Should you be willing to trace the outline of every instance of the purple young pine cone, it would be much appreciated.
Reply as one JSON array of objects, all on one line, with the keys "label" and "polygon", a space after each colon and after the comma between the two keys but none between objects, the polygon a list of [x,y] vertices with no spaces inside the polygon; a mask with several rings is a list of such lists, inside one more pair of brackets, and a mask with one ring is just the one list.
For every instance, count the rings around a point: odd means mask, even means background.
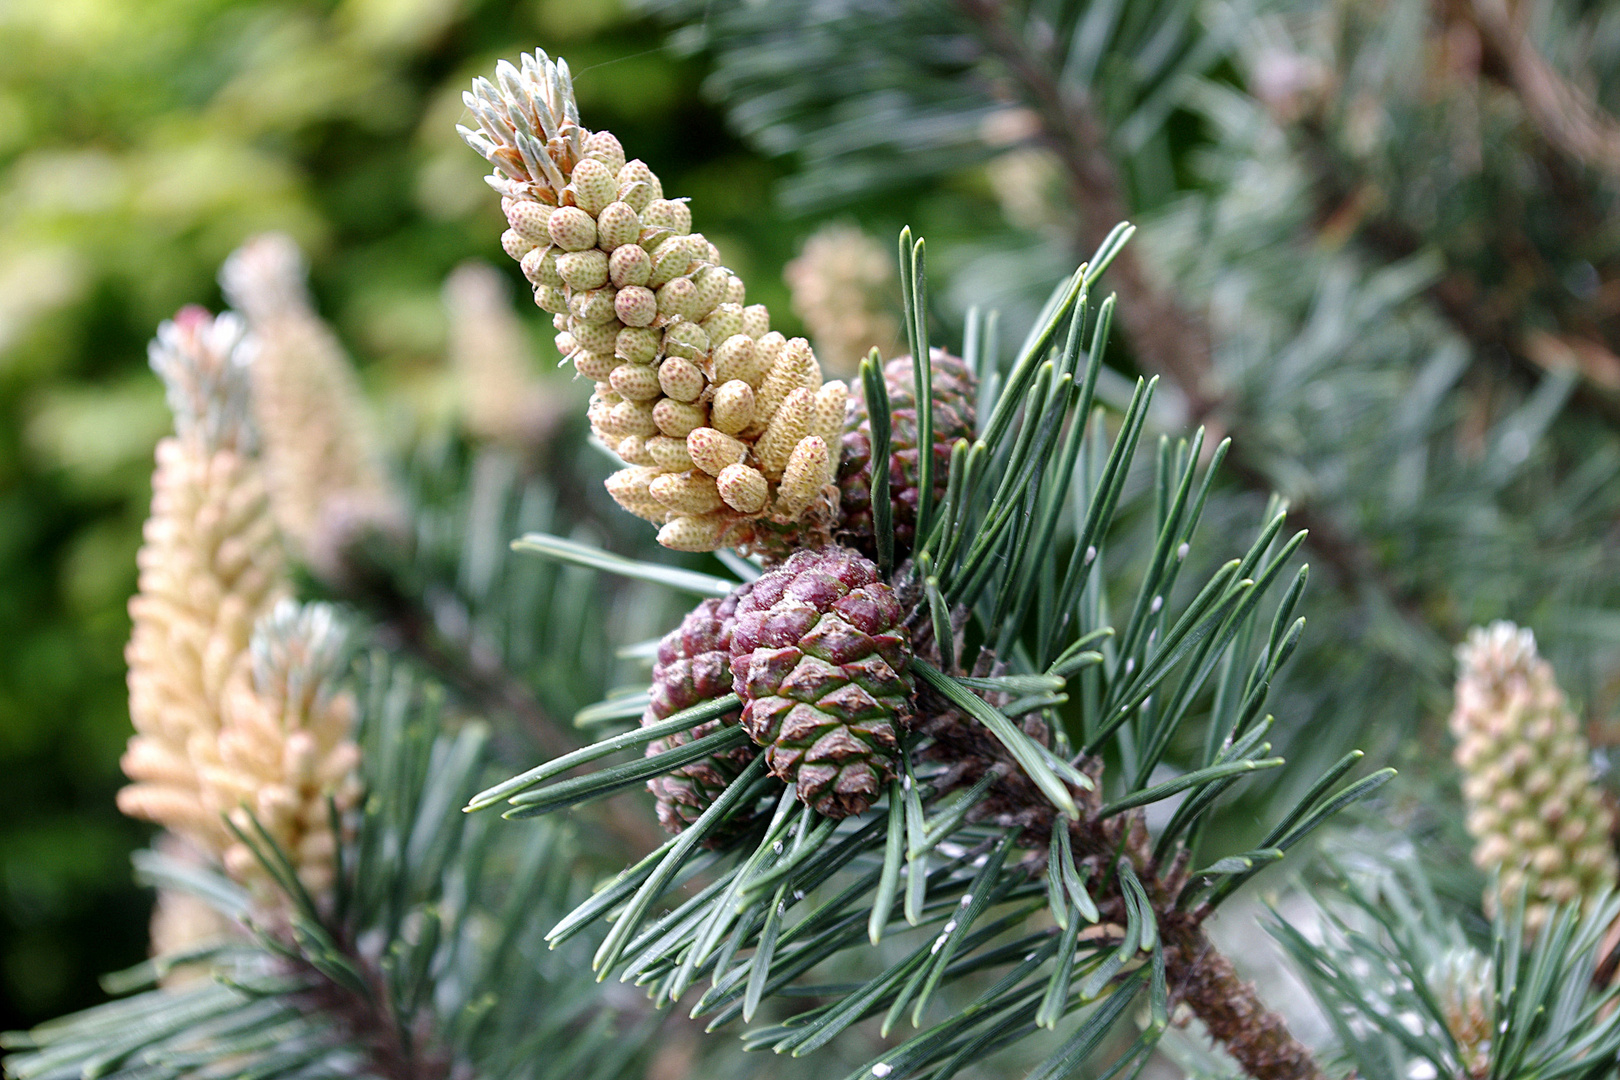
[{"label": "purple young pine cone", "polygon": [[764,747],[772,773],[796,787],[798,798],[824,816],[840,818],[866,811],[897,772],[899,734],[911,721],[910,643],[901,603],[867,558],[849,549],[832,546],[796,553],[779,568],[760,577],[737,605],[730,647],[734,686],[744,703],[741,722],[755,742]]},{"label": "purple young pine cone", "polygon": [[[890,487],[897,560],[905,557],[913,548],[916,514],[920,493],[918,471],[919,451],[913,363],[909,355],[890,360],[883,369],[891,407]],[[876,556],[871,503],[871,428],[862,383],[852,379],[838,482],[842,492],[839,539],[872,558]],[[977,379],[965,361],[940,349],[931,350],[931,385],[933,405],[933,470],[931,481],[936,507],[945,494],[952,448],[959,438],[974,439]]]}]

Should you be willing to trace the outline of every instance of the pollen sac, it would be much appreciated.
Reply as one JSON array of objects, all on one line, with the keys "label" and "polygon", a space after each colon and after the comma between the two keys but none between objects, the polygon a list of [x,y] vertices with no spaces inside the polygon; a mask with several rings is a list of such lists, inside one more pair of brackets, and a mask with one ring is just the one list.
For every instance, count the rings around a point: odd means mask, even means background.
[{"label": "pollen sac", "polygon": [[652,417],[658,430],[668,436],[684,439],[693,429],[703,426],[707,423],[707,411],[703,407],[682,402],[668,397],[659,400],[652,410]]},{"label": "pollen sac", "polygon": [[747,427],[753,420],[755,403],[754,390],[745,381],[734,379],[721,384],[716,390],[711,403],[711,422],[714,428],[728,435],[736,435]]},{"label": "pollen sac", "polygon": [[676,322],[665,328],[663,346],[668,355],[689,359],[694,359],[707,353],[710,346],[708,336],[698,324],[690,322]]},{"label": "pollen sac", "polygon": [[659,532],[657,538],[660,545],[672,550],[692,552],[714,551],[723,545],[723,540],[731,524],[723,515],[709,514],[698,517],[684,516],[672,518]]},{"label": "pollen sac", "polygon": [[651,256],[640,246],[633,244],[627,244],[615,248],[610,257],[610,277],[614,285],[621,288],[634,285],[645,286],[650,277],[652,266]]},{"label": "pollen sac", "polygon": [[690,233],[692,225],[691,211],[685,201],[668,200],[660,198],[650,201],[643,214],[643,221],[647,226],[664,228],[677,235]]},{"label": "pollen sac", "polygon": [[759,381],[755,357],[756,347],[754,340],[738,333],[723,340],[714,350],[712,358],[717,382],[725,383],[740,381],[751,388]]},{"label": "pollen sac", "polygon": [[713,476],[695,470],[682,473],[661,473],[647,486],[653,497],[677,514],[696,516],[720,509],[725,503],[721,498]]},{"label": "pollen sac", "polygon": [[617,174],[620,198],[629,203],[639,211],[644,209],[652,201],[663,197],[662,185],[653,170],[637,158],[626,163]]},{"label": "pollen sac", "polygon": [[705,379],[700,369],[690,361],[677,356],[671,356],[658,368],[657,379],[664,394],[680,402],[693,402],[700,396],[705,386]]},{"label": "pollen sac", "polygon": [[575,165],[570,184],[574,190],[576,205],[588,214],[597,215],[608,205],[615,200],[618,185],[615,175],[602,162],[587,158]]},{"label": "pollen sac", "polygon": [[691,321],[695,321],[697,310],[696,294],[697,287],[690,277],[677,277],[657,289],[658,307],[659,313],[667,318],[679,318]]},{"label": "pollen sac", "polygon": [[686,472],[696,467],[689,453],[687,440],[674,438],[660,434],[646,440],[646,448],[654,462],[663,472]]},{"label": "pollen sac", "polygon": [[763,475],[756,469],[744,464],[731,464],[721,470],[716,478],[717,489],[725,503],[734,510],[744,514],[755,514],[764,509],[769,495],[769,484]]},{"label": "pollen sac", "polygon": [[534,296],[536,305],[543,310],[555,314],[566,314],[569,309],[569,301],[565,292],[559,287],[546,284],[539,284],[535,286]]},{"label": "pollen sac", "polygon": [[[634,208],[623,202],[612,202],[601,211],[597,222],[599,248],[606,252],[615,252],[622,247],[636,245],[641,233],[642,223]],[[650,271],[650,259],[648,265]]]},{"label": "pollen sac", "polygon": [[739,305],[728,303],[720,303],[700,322],[711,342],[723,343],[731,337],[742,334],[743,320],[742,311]]},{"label": "pollen sac", "polygon": [[[617,338],[621,328],[614,322],[595,324],[574,321],[571,329],[566,336],[573,339],[575,346],[595,352],[611,355],[615,349]],[[558,334],[558,346],[560,352],[563,348],[562,338],[566,335]]]},{"label": "pollen sac", "polygon": [[604,382],[610,379],[611,374],[619,365],[619,360],[614,356],[581,349],[573,353],[572,359],[576,370],[580,375],[595,382]]},{"label": "pollen sac", "polygon": [[556,252],[549,248],[533,248],[520,258],[520,268],[527,280],[534,286],[547,285],[559,286],[564,283],[556,270]]},{"label": "pollen sac", "polygon": [[649,402],[656,400],[660,394],[659,376],[650,366],[628,363],[618,364],[611,373],[610,382],[614,390],[630,401]]},{"label": "pollen sac", "polygon": [[657,300],[652,291],[641,286],[627,286],[620,289],[615,297],[615,309],[618,319],[628,327],[644,327],[652,323],[657,316]]},{"label": "pollen sac", "polygon": [[596,243],[596,222],[592,215],[577,207],[561,207],[551,213],[547,221],[547,232],[551,242],[568,252],[580,251],[593,247]]},{"label": "pollen sac", "polygon": [[501,244],[504,251],[515,260],[521,260],[532,250],[536,248],[538,241],[525,237],[514,230],[509,229],[501,236]]},{"label": "pollen sac", "polygon": [[831,480],[833,475],[830,453],[824,440],[818,435],[807,435],[796,445],[784,469],[779,487],[778,500],[780,511],[791,518],[803,511]]},{"label": "pollen sac", "polygon": [[615,291],[610,288],[576,292],[570,297],[569,306],[570,314],[580,321],[592,324],[605,324],[616,320],[616,314],[614,305]]},{"label": "pollen sac", "polygon": [[711,427],[699,427],[689,433],[686,440],[689,456],[696,467],[713,476],[718,476],[726,467],[741,463],[747,455],[748,447],[742,442]]},{"label": "pollen sac", "polygon": [[801,387],[792,391],[784,401],[755,447],[762,472],[769,478],[780,478],[792,453],[800,441],[808,434],[813,400],[809,391]]},{"label": "pollen sac", "polygon": [[653,496],[650,489],[651,482],[661,475],[656,468],[643,466],[632,466],[614,473],[607,478],[605,485],[611,497],[624,509],[637,516],[653,522],[662,522],[668,517],[668,508]]},{"label": "pollen sac", "polygon": [[600,250],[593,248],[588,250],[569,252],[558,256],[555,262],[556,271],[561,283],[575,290],[591,290],[600,288],[609,282],[608,256]]},{"label": "pollen sac", "polygon": [[768,309],[762,303],[744,307],[743,312],[744,325],[743,332],[756,340],[763,337],[770,332],[770,321]]},{"label": "pollen sac", "polygon": [[652,364],[659,355],[662,335],[659,331],[646,328],[631,327],[619,331],[616,337],[615,354],[634,363]]},{"label": "pollen sac", "polygon": [[589,134],[584,141],[585,157],[602,162],[615,177],[625,164],[625,156],[622,146],[616,136],[607,131],[600,131]]},{"label": "pollen sac", "polygon": [[533,244],[547,245],[554,242],[548,230],[548,221],[555,208],[530,200],[514,201],[507,211],[507,217],[513,231]]}]

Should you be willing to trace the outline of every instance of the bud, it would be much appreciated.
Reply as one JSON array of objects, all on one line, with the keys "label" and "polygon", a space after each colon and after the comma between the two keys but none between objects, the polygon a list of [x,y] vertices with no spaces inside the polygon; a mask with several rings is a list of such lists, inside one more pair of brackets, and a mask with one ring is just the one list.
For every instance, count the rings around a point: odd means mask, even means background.
[{"label": "bud", "polygon": [[830,369],[845,377],[853,376],[859,363],[875,346],[885,358],[903,354],[897,317],[899,295],[892,250],[851,225],[834,224],[822,227],[806,241],[800,255],[785,268],[784,275],[791,290],[793,310],[800,316],[815,343],[817,355]]},{"label": "bud", "polygon": [[1506,621],[1473,629],[1457,653],[1460,665],[1450,729],[1458,741],[1454,757],[1465,773],[1463,786],[1469,804],[1468,827],[1476,842],[1474,860],[1483,869],[1500,874],[1498,889],[1485,896],[1487,910],[1494,911],[1522,885],[1526,890],[1525,926],[1533,932],[1545,924],[1553,905],[1592,897],[1616,884],[1617,868],[1608,838],[1612,820],[1591,781],[1586,742],[1548,663],[1538,656],[1533,635]]},{"label": "bud", "polygon": [[371,419],[353,367],[334,333],[317,314],[307,291],[305,263],[295,243],[283,234],[267,234],[248,241],[228,258],[219,277],[227,295],[244,314],[259,347],[251,368],[253,405],[276,522],[293,553],[326,582],[342,584],[350,573],[352,547],[365,535],[395,535],[403,531],[403,510],[383,468]]},{"label": "bud", "polygon": [[508,284],[493,267],[478,263],[465,263],[446,279],[443,295],[450,331],[449,355],[459,385],[462,413],[467,429],[474,437],[519,449],[536,447],[548,439],[559,417],[560,406],[554,396],[547,393],[533,373],[534,359],[526,331],[512,307]]}]

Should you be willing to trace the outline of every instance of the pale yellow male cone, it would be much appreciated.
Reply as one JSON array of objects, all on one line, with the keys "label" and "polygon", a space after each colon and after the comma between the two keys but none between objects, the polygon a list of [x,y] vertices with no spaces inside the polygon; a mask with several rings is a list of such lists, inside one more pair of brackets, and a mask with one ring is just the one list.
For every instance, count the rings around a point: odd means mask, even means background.
[{"label": "pale yellow male cone", "polygon": [[1459,672],[1450,729],[1458,741],[1453,757],[1463,773],[1462,788],[1468,808],[1467,828],[1476,841],[1474,860],[1481,868],[1498,874],[1499,886],[1485,897],[1486,909],[1493,912],[1524,889],[1526,900],[1525,925],[1533,931],[1544,925],[1553,905],[1588,900],[1616,883],[1616,864],[1609,837],[1612,821],[1593,782],[1585,739],[1548,662],[1538,656],[1533,633],[1501,620],[1485,628],[1474,628],[1458,650]]},{"label": "pale yellow male cone", "polygon": [[175,434],[159,443],[151,509],[140,551],[138,592],[129,605],[133,628],[126,652],[131,718],[136,731],[121,762],[132,783],[118,794],[123,812],[163,824],[205,851],[218,855],[228,841],[223,826],[201,797],[200,774],[217,761],[223,697],[247,652],[255,622],[287,591],[284,560],[256,450],[257,439],[251,416],[248,361],[251,350],[241,320],[230,314],[214,318],[200,308],[189,308],[161,327],[149,351],[152,366],[164,380],[175,422]]},{"label": "pale yellow male cone", "polygon": [[785,266],[784,277],[791,290],[792,307],[805,324],[820,359],[829,372],[844,378],[854,377],[860,361],[875,347],[886,359],[905,353],[896,316],[900,297],[892,245],[884,245],[852,224],[835,223],[823,226],[806,240],[799,256]]},{"label": "pale yellow male cone", "polygon": [[306,285],[307,269],[297,245],[284,234],[265,234],[247,242],[226,260],[219,277],[228,300],[244,314],[259,348],[252,368],[253,402],[276,521],[294,554],[325,580],[342,583],[348,575],[348,548],[368,532],[402,533],[404,514],[380,464],[372,426],[354,369],[337,338],[315,311]]},{"label": "pale yellow male cone", "polygon": [[449,358],[458,386],[462,416],[468,432],[475,438],[527,453],[546,444],[561,418],[561,402],[549,395],[534,371],[535,362],[524,327],[512,307],[511,289],[499,272],[485,263],[470,261],[459,265],[446,279],[442,295],[449,324]]},{"label": "pale yellow male cone", "polygon": [[[496,168],[488,183],[500,194],[510,228],[500,241],[534,287],[536,304],[555,315],[558,347],[596,387],[588,413],[594,435],[629,466],[608,481],[608,490],[625,510],[661,525],[659,543],[681,550],[704,551],[728,546],[775,555],[828,541],[837,509],[837,488],[828,480],[806,491],[819,471],[806,465],[795,470],[792,491],[784,495],[785,471],[801,440],[827,434],[810,422],[822,373],[808,342],[769,332],[769,312],[761,305],[745,306],[745,284],[722,264],[714,244],[692,230],[692,213],[684,200],[666,198],[661,180],[645,162],[629,159],[612,133],[587,131],[580,122],[567,65],[538,52],[498,65],[495,80],[478,79],[464,98],[478,129],[460,128],[465,140]],[[729,470],[723,490],[711,478]]]},{"label": "pale yellow male cone", "polygon": [[[338,837],[332,832],[332,809],[342,818],[357,804],[359,751],[353,740],[356,706],[353,694],[341,685],[348,659],[346,636],[333,608],[325,604],[300,605],[284,599],[257,624],[248,664],[239,666],[225,694],[217,758],[200,774],[203,802],[215,815],[225,815],[248,836],[256,836],[253,821],[275,842],[312,896],[325,896],[332,887]],[[237,838],[222,851],[222,861],[231,875],[270,897],[276,895],[257,855]]]}]

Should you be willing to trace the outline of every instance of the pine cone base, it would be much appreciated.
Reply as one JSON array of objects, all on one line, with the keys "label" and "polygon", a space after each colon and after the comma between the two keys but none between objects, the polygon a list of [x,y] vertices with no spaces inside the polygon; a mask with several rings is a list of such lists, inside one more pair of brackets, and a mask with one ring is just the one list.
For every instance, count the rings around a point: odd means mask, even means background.
[{"label": "pine cone base", "polygon": [[[642,725],[651,725],[678,712],[729,693],[732,680],[729,651],[738,601],[752,588],[746,584],[726,597],[705,600],[683,618],[682,624],[662,639],[654,669],[650,702],[642,718]],[[695,822],[748,766],[759,751],[748,744],[692,762],[648,781],[648,789],[655,798],[658,820],[667,831],[678,834]],[[739,709],[685,731],[649,743],[646,754],[652,757],[740,722]],[[705,847],[722,847],[754,824],[754,814],[744,812],[705,839]]]}]

